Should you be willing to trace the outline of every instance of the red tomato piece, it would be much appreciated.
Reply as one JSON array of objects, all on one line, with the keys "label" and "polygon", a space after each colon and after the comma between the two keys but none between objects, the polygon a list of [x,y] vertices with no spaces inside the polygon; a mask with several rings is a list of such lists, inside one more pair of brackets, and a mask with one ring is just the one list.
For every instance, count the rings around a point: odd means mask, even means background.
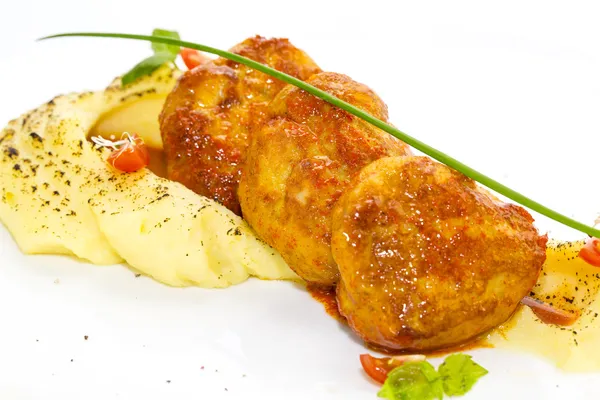
[{"label": "red tomato piece", "polygon": [[570,326],[578,320],[579,316],[578,314],[558,309],[545,303],[530,297],[526,297],[521,300],[521,303],[531,308],[532,312],[543,322],[547,324],[552,324],[562,326]]},{"label": "red tomato piece", "polygon": [[380,384],[384,383],[389,373],[394,369],[408,362],[423,361],[426,357],[422,355],[411,355],[392,357],[377,358],[367,354],[360,354],[360,360],[361,364],[367,375]]},{"label": "red tomato piece", "polygon": [[600,267],[600,239],[596,238],[589,238],[586,243],[584,247],[579,251],[579,257],[581,258],[589,264],[593,266]]},{"label": "red tomato piece", "polygon": [[186,48],[181,48],[180,54],[184,63],[188,69],[192,69],[209,61],[210,59],[202,53],[197,50]]},{"label": "red tomato piece", "polygon": [[146,167],[149,163],[149,159],[150,159],[148,150],[144,142],[137,134],[130,135],[125,143],[118,149],[112,152],[107,159],[108,163],[114,167],[114,168],[123,172],[134,172]]}]

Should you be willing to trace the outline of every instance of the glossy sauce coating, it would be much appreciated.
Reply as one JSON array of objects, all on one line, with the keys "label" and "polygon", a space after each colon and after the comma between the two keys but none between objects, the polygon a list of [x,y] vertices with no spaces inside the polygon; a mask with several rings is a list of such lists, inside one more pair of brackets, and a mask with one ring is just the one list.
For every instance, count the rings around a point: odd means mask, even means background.
[{"label": "glossy sauce coating", "polygon": [[539,235],[532,223],[532,217],[520,207],[498,201],[468,178],[426,157],[393,157],[379,160],[364,168],[338,203],[334,212],[332,246],[334,258],[340,270],[340,282],[337,288],[339,307],[353,329],[369,344],[393,350],[425,351],[462,344],[506,321],[535,284],[545,258],[546,237]]},{"label": "glossy sauce coating", "polygon": [[[169,179],[177,181],[198,193],[218,201],[239,215],[240,208],[236,193],[250,133],[255,126],[260,126],[266,121],[268,104],[284,86],[283,82],[245,66],[220,58],[199,66],[185,73],[167,99],[160,117],[161,130],[167,162]],[[248,39],[229,50],[304,80],[321,70],[308,55],[295,47],[287,39],[267,39],[258,36]]]},{"label": "glossy sauce coating", "polygon": [[[244,217],[262,239],[278,250],[291,268],[306,281],[323,285],[334,285],[338,279],[338,272],[331,253],[331,215],[333,208],[352,178],[367,164],[382,157],[409,154],[408,147],[402,142],[362,120],[339,109],[290,84],[280,92],[270,105],[272,117],[261,129],[253,134],[240,186],[239,195]],[[385,121],[388,117],[386,105],[372,90],[342,74],[324,73],[315,74],[307,82],[356,106]]]}]

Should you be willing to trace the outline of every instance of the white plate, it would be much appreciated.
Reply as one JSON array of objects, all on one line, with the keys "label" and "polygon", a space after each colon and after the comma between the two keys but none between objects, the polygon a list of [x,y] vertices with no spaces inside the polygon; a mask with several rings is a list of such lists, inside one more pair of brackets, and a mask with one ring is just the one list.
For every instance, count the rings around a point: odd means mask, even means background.
[{"label": "white plate", "polygon": [[[597,215],[597,149],[600,144],[598,112],[600,105],[600,28],[594,3],[566,8],[550,7],[544,2],[502,2],[494,8],[480,3],[448,2],[390,6],[387,1],[343,2],[306,1],[288,6],[283,2],[156,2],[40,0],[2,3],[0,73],[0,124],[60,93],[100,88],[150,52],[146,43],[73,38],[34,44],[35,37],[58,32],[78,30],[149,33],[153,27],[177,28],[184,38],[226,48],[250,35],[285,36],[304,49],[325,69],[343,72],[373,87],[388,104],[393,124],[544,203],[590,224]],[[185,399],[189,398],[374,399],[378,388],[363,375],[357,356],[366,349],[348,330],[337,323],[304,290],[289,283],[250,281],[227,290],[173,289],[134,275],[123,267],[95,267],[61,256],[22,256],[5,229],[0,226],[0,399]],[[491,349],[474,351],[475,359],[491,371],[465,398],[532,399],[595,398],[599,374],[563,374],[543,359]],[[540,217],[537,225],[555,238],[580,238],[584,236]]]}]

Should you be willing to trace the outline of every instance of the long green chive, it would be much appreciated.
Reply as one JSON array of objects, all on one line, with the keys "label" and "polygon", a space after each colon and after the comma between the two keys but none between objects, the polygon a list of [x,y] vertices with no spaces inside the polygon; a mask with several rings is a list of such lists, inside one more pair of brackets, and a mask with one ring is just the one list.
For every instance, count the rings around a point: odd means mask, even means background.
[{"label": "long green chive", "polygon": [[600,230],[594,228],[574,220],[547,207],[517,192],[440,151],[416,139],[354,106],[294,77],[242,56],[226,51],[195,43],[164,37],[115,33],[67,33],[48,36],[38,40],[42,40],[61,37],[99,37],[141,40],[185,47],[217,55],[247,66],[298,87],[370,123],[442,163],[458,171],[494,191],[528,208],[565,225],[594,237],[600,238]]}]

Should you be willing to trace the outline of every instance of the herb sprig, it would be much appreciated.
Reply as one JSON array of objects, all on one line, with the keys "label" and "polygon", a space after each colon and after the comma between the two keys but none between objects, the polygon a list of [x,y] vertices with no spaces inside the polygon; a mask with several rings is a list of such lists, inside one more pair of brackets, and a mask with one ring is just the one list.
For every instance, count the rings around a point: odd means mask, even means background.
[{"label": "herb sprig", "polygon": [[[143,76],[149,75],[162,65],[169,62],[174,62],[180,50],[180,47],[176,45],[170,45],[158,42],[152,42],[153,55],[143,60],[122,76],[121,81],[122,85],[125,86],[134,82]],[[154,29],[152,36],[155,37],[166,37],[176,39],[180,39],[178,32],[161,29]]]},{"label": "herb sprig", "polygon": [[230,60],[244,65],[298,87],[329,103],[366,121],[399,139],[416,149],[498,193],[528,208],[569,227],[600,239],[600,230],[584,224],[555,211],[512,189],[466,165],[454,158],[378,119],[364,111],[303,81],[250,59],[237,54],[200,44],[167,37],[117,33],[104,33],[82,32],[80,33],[64,33],[44,37],[39,40],[63,37],[97,37],[126,39],[147,41],[169,45],[189,48],[217,55]]}]

